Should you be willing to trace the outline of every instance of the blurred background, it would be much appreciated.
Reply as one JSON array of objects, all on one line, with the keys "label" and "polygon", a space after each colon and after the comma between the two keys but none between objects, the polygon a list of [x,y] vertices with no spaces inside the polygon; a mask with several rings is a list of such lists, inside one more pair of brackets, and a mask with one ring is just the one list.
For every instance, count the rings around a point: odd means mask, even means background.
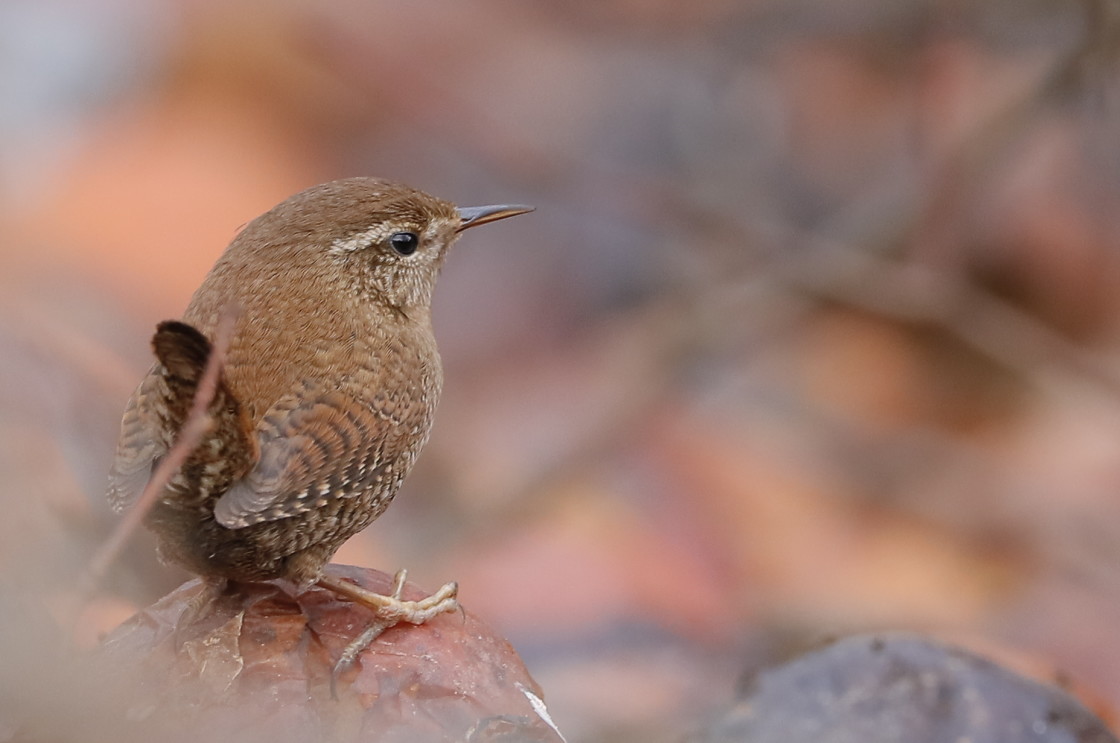
[{"label": "blurred background", "polygon": [[[912,629],[968,643],[1046,677],[1070,678],[1106,716],[1120,697],[1120,289],[1120,9],[1110,0],[742,0],[555,2],[338,0],[2,0],[0,14],[0,575],[6,626],[45,631],[115,522],[102,497],[123,403],[151,362],[147,343],[156,321],[176,316],[238,227],[292,193],[324,180],[362,174],[401,180],[459,204],[534,203],[536,213],[467,234],[449,260],[436,296],[435,323],[445,362],[446,388],[430,445],[392,508],[336,558],[393,572],[400,565],[429,589],[457,578],[464,604],[510,638],[525,659],[568,741],[677,741],[730,699],[742,674],[823,638],[863,629]],[[76,630],[85,645],[187,577],[158,563],[145,533],[116,564]],[[4,662],[5,688],[24,683]]]}]

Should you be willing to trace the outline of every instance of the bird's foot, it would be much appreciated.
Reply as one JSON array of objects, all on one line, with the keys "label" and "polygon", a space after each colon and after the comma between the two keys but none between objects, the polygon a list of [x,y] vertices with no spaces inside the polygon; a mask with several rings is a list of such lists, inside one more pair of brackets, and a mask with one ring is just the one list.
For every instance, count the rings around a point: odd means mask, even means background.
[{"label": "bird's foot", "polygon": [[331,685],[331,695],[336,698],[336,684],[340,675],[350,667],[361,652],[386,630],[403,622],[420,625],[443,613],[461,609],[457,600],[458,585],[454,582],[446,584],[432,595],[417,601],[406,601],[401,598],[408,571],[401,569],[394,577],[392,592],[388,595],[379,594],[342,579],[325,575],[318,580],[319,585],[373,610],[374,618],[370,625],[344,649],[332,672]]},{"label": "bird's foot", "polygon": [[189,597],[179,618],[175,623],[174,634],[176,645],[182,645],[185,640],[181,634],[181,630],[185,628],[193,628],[213,611],[216,603],[228,587],[229,582],[223,578],[202,576],[200,589]]}]

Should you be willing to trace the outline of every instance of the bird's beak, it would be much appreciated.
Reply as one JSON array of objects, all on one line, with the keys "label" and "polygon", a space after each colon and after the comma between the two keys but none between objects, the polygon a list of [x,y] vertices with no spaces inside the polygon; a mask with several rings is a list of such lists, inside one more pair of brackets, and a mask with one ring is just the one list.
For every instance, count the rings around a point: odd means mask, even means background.
[{"label": "bird's beak", "polygon": [[518,205],[491,205],[493,206],[470,207],[460,207],[458,211],[462,221],[456,231],[460,232],[468,228],[523,214],[534,210],[532,206]]}]

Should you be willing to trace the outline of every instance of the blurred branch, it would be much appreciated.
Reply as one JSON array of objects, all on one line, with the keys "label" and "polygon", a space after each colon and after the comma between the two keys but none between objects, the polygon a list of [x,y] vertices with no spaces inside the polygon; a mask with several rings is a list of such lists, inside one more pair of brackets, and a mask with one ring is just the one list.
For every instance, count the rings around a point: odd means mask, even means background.
[{"label": "blurred branch", "polygon": [[212,423],[207,410],[215,394],[238,314],[235,310],[227,309],[220,318],[214,334],[211,352],[196,391],[187,419],[174,444],[159,463],[137,501],[127,512],[110,535],[94,555],[79,587],[79,605],[84,604],[96,590],[131,536],[139,527],[148,511],[163,492],[172,477],[198,445]]},{"label": "blurred branch", "polygon": [[811,259],[793,262],[778,269],[779,280],[788,281],[791,287],[895,320],[935,325],[996,363],[1014,371],[1043,390],[1052,391],[1048,374],[1058,368],[1098,388],[1116,403],[1120,405],[1120,369],[1106,358],[1060,335],[1027,313],[960,278],[912,261],[897,262],[874,257],[872,253],[831,243],[827,250],[817,251]]}]

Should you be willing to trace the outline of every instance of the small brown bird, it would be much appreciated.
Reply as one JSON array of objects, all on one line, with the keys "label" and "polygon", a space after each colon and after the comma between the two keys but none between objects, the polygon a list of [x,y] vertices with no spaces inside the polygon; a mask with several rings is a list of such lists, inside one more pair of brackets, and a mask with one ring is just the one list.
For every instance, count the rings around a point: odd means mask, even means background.
[{"label": "small brown bird", "polygon": [[237,317],[212,402],[207,432],[160,494],[144,521],[157,535],[160,557],[207,578],[253,583],[283,577],[305,588],[317,583],[372,607],[385,622],[420,622],[457,606],[453,582],[423,601],[410,602],[370,592],[323,575],[323,568],[344,541],[371,523],[388,506],[428,438],[442,383],[442,371],[431,324],[430,307],[433,288],[449,247],[465,229],[532,210],[518,205],[459,208],[409,187],[374,178],[350,178],[317,186],[295,195],[251,222],[231,243],[192,298],[182,321],[162,322],[152,342],[158,361],[128,401],[107,496],[117,511],[134,502],[181,432],[212,349],[211,342],[223,316],[236,309]]}]

